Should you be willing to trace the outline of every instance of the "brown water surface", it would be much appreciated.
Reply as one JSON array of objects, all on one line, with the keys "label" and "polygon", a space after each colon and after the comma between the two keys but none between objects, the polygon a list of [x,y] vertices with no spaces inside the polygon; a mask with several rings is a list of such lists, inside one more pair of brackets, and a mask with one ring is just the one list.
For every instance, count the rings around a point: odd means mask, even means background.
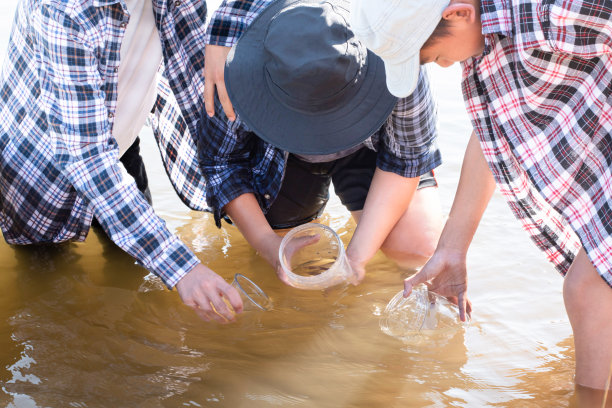
[{"label": "brown water surface", "polygon": [[[471,324],[448,337],[432,334],[408,345],[383,333],[378,325],[382,309],[401,287],[402,278],[408,276],[379,253],[368,266],[366,279],[361,285],[338,287],[323,291],[298,290],[281,284],[269,266],[254,253],[234,227],[226,225],[219,231],[207,214],[188,211],[178,200],[166,180],[148,129],[141,134],[157,212],[206,263],[230,283],[236,272],[253,279],[274,301],[273,311],[243,313],[234,325],[204,323],[182,304],[176,292],[168,290],[99,232],[93,230],[84,243],[18,248],[0,244],[0,407],[509,407],[563,407],[596,406],[602,395],[573,387],[574,351],[570,327],[565,314],[561,293],[562,281],[512,218],[501,197],[495,196],[469,252],[470,295],[474,308]],[[460,95],[458,67],[443,71],[432,68],[432,80],[440,105],[440,141],[445,163],[437,172],[444,209],[449,210],[469,129]],[[321,222],[332,226],[347,244],[355,226],[335,196]],[[5,24],[0,34],[4,47],[15,1],[0,5]]]}]

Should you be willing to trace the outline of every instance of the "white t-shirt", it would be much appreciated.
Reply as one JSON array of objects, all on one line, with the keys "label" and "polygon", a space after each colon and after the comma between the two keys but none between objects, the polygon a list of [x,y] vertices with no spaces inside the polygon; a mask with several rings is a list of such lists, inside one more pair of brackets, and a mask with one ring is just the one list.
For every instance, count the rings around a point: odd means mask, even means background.
[{"label": "white t-shirt", "polygon": [[125,0],[130,17],[125,33],[120,52],[121,58],[118,74],[118,95],[115,120],[112,133],[119,145],[120,157],[132,145],[144,125],[148,115],[152,108],[155,101],[157,85],[157,71],[162,60],[162,49],[158,31],[155,23],[151,0]]}]

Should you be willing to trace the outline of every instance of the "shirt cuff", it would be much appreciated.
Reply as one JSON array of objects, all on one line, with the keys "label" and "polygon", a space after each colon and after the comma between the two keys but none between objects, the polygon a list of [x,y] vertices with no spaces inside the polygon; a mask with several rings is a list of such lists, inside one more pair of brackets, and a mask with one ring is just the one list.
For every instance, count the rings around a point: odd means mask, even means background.
[{"label": "shirt cuff", "polygon": [[178,282],[181,279],[197,265],[201,262],[197,257],[181,240],[176,237],[172,237],[173,242],[171,242],[169,247],[159,256],[154,259],[154,264],[149,266],[148,269],[155,274],[160,277],[168,289],[172,289]]},{"label": "shirt cuff", "polygon": [[391,172],[407,178],[411,178],[418,177],[434,169],[442,164],[442,158],[439,150],[434,144],[428,151],[423,154],[419,155],[417,159],[408,159],[400,158],[387,151],[379,151],[377,158],[377,167],[384,171]]}]

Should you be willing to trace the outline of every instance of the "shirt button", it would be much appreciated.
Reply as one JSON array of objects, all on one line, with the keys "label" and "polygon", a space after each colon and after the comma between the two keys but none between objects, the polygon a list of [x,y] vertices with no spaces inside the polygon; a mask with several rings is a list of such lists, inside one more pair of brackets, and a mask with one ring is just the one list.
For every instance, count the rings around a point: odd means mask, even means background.
[{"label": "shirt button", "polygon": [[181,5],[181,1],[180,0],[176,0],[178,1],[175,1],[174,5],[175,7],[179,7]]},{"label": "shirt button", "polygon": [[114,67],[113,70],[114,73],[118,73],[119,68],[118,67]]},{"label": "shirt button", "polygon": [[124,21],[124,23],[123,21],[120,25],[121,28],[126,28],[128,24],[128,23]]},{"label": "shirt button", "polygon": [[111,119],[114,117],[114,113],[113,112],[109,112],[108,114],[108,118]]},{"label": "shirt button", "polygon": [[268,194],[264,194],[264,198],[267,200],[270,200],[271,196]]}]

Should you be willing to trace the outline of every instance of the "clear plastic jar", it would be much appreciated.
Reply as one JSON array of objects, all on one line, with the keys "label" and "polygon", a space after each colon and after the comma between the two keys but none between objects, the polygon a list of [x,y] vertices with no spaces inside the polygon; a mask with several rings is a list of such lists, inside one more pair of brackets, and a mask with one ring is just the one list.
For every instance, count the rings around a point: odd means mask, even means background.
[{"label": "clear plastic jar", "polygon": [[307,223],[299,226],[289,231],[282,240],[279,250],[279,257],[281,265],[291,286],[302,289],[323,289],[346,282],[351,272],[346,257],[344,244],[334,230],[327,226],[316,223]]},{"label": "clear plastic jar", "polygon": [[424,284],[414,287],[410,297],[403,298],[403,290],[397,293],[387,305],[380,319],[380,328],[384,333],[402,340],[412,339],[417,335],[428,332],[450,330],[462,327],[466,324],[460,321],[458,307],[450,302],[446,298],[428,290]]},{"label": "clear plastic jar", "polygon": [[235,274],[232,286],[236,288],[242,298],[243,304],[243,311],[258,311],[256,310],[266,311],[271,310],[273,306],[272,300],[266,295],[262,289],[244,275],[237,273],[239,274]]}]

